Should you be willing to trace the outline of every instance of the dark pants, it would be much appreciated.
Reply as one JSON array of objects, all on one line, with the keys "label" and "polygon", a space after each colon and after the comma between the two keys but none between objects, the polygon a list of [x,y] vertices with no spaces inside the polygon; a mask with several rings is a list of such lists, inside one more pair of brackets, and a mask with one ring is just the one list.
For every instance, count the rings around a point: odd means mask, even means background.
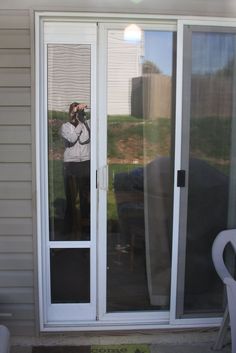
[{"label": "dark pants", "polygon": [[68,240],[74,239],[81,240],[89,240],[90,232],[90,161],[85,161],[83,162],[64,162],[64,184],[66,200],[66,205],[64,223],[64,233]]}]

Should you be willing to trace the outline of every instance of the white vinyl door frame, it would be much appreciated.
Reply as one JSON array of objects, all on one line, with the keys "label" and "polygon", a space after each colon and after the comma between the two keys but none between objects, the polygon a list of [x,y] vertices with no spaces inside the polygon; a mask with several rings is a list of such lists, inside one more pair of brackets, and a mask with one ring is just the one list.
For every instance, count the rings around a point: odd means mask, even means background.
[{"label": "white vinyl door frame", "polygon": [[[177,295],[177,287],[179,275],[179,259],[180,196],[181,190],[177,186],[177,170],[181,169],[182,163],[181,157],[182,143],[183,77],[183,59],[184,43],[183,38],[184,26],[192,25],[205,26],[219,26],[236,27],[236,21],[231,19],[213,18],[192,18],[172,16],[137,15],[121,15],[76,13],[38,12],[35,17],[35,62],[36,100],[35,107],[36,125],[36,168],[37,190],[37,235],[38,257],[39,308],[40,326],[41,331],[75,330],[124,329],[134,329],[192,327],[214,326],[220,324],[221,318],[176,319]],[[173,221],[171,285],[171,293],[170,312],[106,313],[106,306],[106,233],[106,225],[107,189],[106,170],[107,160],[106,156],[107,144],[106,130],[107,132],[106,111],[107,84],[106,59],[107,44],[106,37],[108,29],[124,28],[124,17],[130,23],[134,21],[139,24],[146,23],[146,28],[157,30],[170,28],[177,25],[177,67],[176,90],[176,123],[175,148],[175,169],[174,192]],[[98,62],[98,70],[94,74],[94,80],[92,84],[94,88],[94,103],[96,107],[92,133],[94,137],[98,134],[99,138],[93,141],[91,154],[96,156],[92,167],[91,180],[92,185],[96,184],[96,171],[98,167],[98,195],[94,192],[91,200],[92,208],[92,227],[91,234],[98,234],[98,239],[94,238],[93,244],[83,244],[84,248],[91,246],[92,256],[95,260],[90,266],[96,269],[91,276],[91,284],[94,295],[93,302],[94,319],[80,321],[73,319],[63,310],[61,316],[54,316],[53,311],[48,317],[48,312],[53,309],[49,302],[49,277],[45,275],[49,262],[49,258],[45,251],[51,247],[66,248],[80,247],[80,245],[67,242],[51,244],[48,241],[48,187],[44,177],[48,174],[47,165],[47,152],[45,146],[47,146],[46,127],[46,120],[41,118],[47,116],[46,88],[42,81],[46,82],[46,73],[42,65],[46,58],[46,53],[44,49],[44,42],[43,23],[50,22],[66,23],[70,22],[76,25],[79,16],[81,23],[89,22],[95,25],[99,17],[99,28],[98,49],[94,43],[95,56]],[[71,312],[75,309],[72,303]],[[63,32],[60,40],[63,42]],[[66,44],[69,37],[67,32]]]}]

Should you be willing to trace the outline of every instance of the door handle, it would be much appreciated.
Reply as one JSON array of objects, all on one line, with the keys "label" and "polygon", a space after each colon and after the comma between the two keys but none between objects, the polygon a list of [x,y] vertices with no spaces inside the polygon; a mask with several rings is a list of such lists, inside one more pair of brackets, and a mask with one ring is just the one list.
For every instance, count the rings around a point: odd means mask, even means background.
[{"label": "door handle", "polygon": [[98,189],[99,189],[103,190],[108,191],[108,165],[104,165],[106,166],[103,166],[97,170],[97,185]]},{"label": "door handle", "polygon": [[186,177],[186,171],[184,170],[178,170],[177,173],[177,187],[185,187]]}]

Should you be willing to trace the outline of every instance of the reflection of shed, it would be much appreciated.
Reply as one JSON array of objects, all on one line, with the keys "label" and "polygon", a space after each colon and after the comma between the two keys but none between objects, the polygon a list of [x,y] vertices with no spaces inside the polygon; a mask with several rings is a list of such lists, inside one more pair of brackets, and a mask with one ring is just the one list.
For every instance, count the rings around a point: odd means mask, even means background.
[{"label": "reflection of shed", "polygon": [[166,118],[170,118],[171,114],[171,77],[166,75],[160,74],[147,74],[140,77],[136,77],[132,79],[131,109],[131,115],[147,119]]},{"label": "reflection of shed", "polygon": [[[157,73],[152,73],[132,78],[131,109],[131,115],[146,119],[169,118],[171,117],[172,85],[172,78],[169,76]],[[214,117],[220,113],[221,117],[226,118],[230,116],[232,107],[232,94],[231,79],[224,78],[219,81],[217,75],[209,80],[209,78],[202,75],[193,75],[191,81],[191,87],[192,97],[196,97],[196,99],[192,99],[191,116],[194,118]],[[201,105],[198,104],[199,100],[201,101]]]}]

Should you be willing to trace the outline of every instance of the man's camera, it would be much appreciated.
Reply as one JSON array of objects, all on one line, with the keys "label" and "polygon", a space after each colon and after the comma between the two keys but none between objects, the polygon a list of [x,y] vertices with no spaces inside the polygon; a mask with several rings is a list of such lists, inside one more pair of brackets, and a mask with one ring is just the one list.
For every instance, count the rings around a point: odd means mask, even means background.
[{"label": "man's camera", "polygon": [[79,109],[76,113],[76,116],[75,117],[79,122],[84,123],[86,119],[86,114],[84,110],[84,109],[80,110]]},{"label": "man's camera", "polygon": [[79,123],[79,122],[84,123],[86,120],[86,114],[84,110],[86,107],[87,109],[87,105],[84,105],[82,109],[78,109],[77,107],[77,109],[73,114],[71,121],[70,121],[73,126],[74,124],[75,128]]}]

